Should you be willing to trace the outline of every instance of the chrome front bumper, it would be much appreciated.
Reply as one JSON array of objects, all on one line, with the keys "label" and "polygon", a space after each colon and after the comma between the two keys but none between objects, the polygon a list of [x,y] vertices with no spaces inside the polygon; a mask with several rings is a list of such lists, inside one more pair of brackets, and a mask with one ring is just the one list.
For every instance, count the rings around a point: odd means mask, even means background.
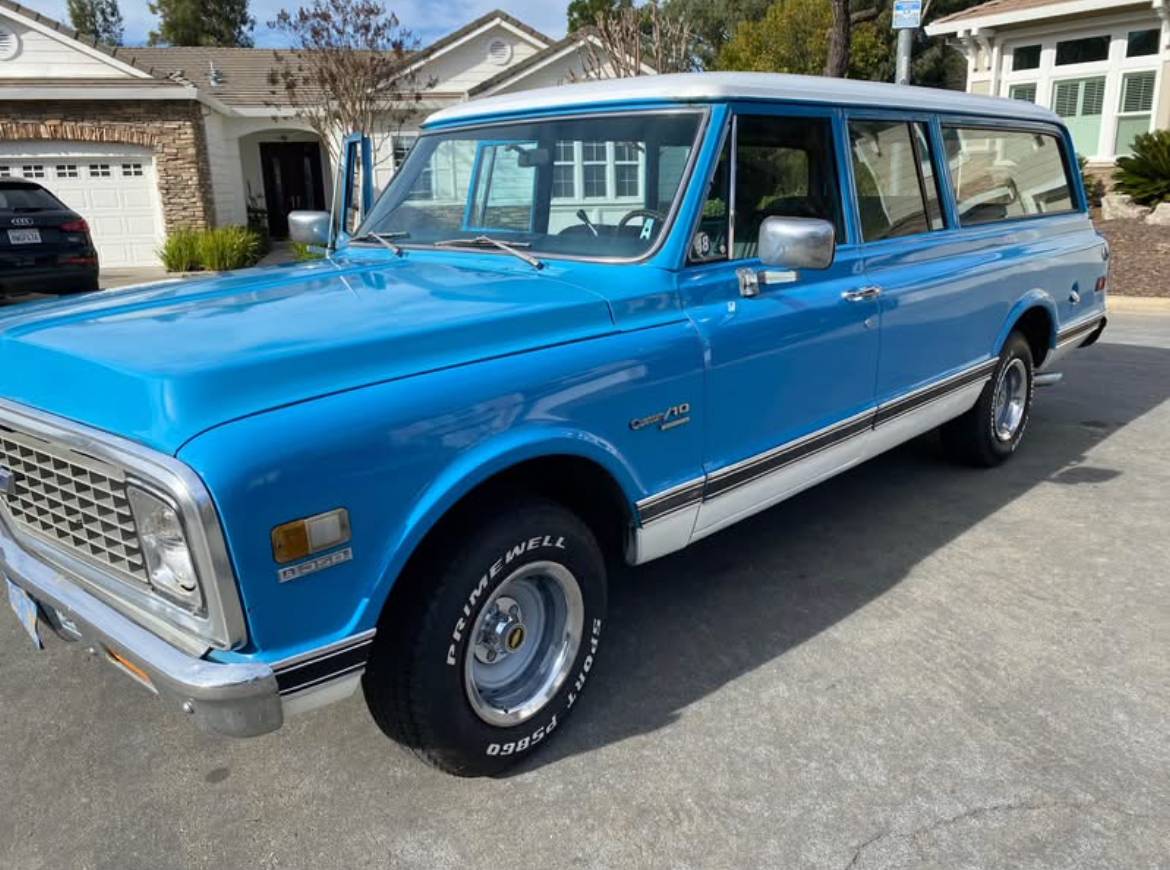
[{"label": "chrome front bumper", "polygon": [[44,607],[52,608],[76,627],[83,643],[139,681],[148,680],[148,688],[195,719],[196,723],[206,731],[236,737],[254,736],[279,729],[283,722],[283,710],[273,669],[266,665],[251,663],[216,663],[180,650],[143,628],[20,547],[0,523],[0,569],[14,583],[27,592]]}]

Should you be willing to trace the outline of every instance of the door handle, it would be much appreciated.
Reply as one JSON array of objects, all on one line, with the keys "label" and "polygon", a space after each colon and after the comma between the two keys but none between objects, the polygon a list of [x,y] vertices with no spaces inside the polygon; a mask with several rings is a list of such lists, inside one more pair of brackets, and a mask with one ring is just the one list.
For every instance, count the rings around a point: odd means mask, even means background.
[{"label": "door handle", "polygon": [[878,298],[882,293],[882,287],[875,285],[870,285],[851,291],[846,291],[841,294],[843,299],[850,302],[858,302]]}]

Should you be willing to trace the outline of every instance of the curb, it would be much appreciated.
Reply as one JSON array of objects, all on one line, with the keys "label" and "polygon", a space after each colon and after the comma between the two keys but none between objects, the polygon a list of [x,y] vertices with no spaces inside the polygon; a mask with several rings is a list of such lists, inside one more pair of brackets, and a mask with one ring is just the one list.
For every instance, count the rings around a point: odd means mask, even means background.
[{"label": "curb", "polygon": [[1170,313],[1170,298],[1116,295],[1110,294],[1107,298],[1107,310],[1111,312],[1126,313]]}]

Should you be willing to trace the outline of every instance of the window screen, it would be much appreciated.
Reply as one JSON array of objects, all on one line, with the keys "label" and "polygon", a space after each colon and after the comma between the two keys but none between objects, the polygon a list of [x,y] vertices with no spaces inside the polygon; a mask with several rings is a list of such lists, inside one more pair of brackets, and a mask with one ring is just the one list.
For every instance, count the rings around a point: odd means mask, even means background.
[{"label": "window screen", "polygon": [[1008,219],[1071,211],[1074,207],[1061,142],[1055,135],[1026,131],[982,129],[944,126],[944,140],[960,221],[964,227]]}]

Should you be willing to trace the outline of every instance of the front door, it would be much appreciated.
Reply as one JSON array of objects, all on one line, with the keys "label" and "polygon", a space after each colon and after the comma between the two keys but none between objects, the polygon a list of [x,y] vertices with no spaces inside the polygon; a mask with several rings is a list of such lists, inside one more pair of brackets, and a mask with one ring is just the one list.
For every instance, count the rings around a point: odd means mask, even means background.
[{"label": "front door", "polygon": [[269,142],[259,144],[269,233],[272,238],[281,239],[288,237],[288,213],[294,210],[325,210],[320,145],[314,142]]},{"label": "front door", "polygon": [[[691,243],[691,261],[681,283],[690,314],[707,348],[708,370],[705,400],[707,489],[694,534],[705,535],[857,461],[857,446],[870,427],[879,344],[878,302],[857,292],[865,287],[857,250],[845,236],[841,168],[843,156],[831,110],[751,107],[734,116]],[[761,284],[758,296],[742,296],[736,274],[739,269],[762,270],[756,251],[759,226],[769,216],[819,218],[835,224],[840,242],[835,261],[828,269],[774,274],[778,282]]]}]

